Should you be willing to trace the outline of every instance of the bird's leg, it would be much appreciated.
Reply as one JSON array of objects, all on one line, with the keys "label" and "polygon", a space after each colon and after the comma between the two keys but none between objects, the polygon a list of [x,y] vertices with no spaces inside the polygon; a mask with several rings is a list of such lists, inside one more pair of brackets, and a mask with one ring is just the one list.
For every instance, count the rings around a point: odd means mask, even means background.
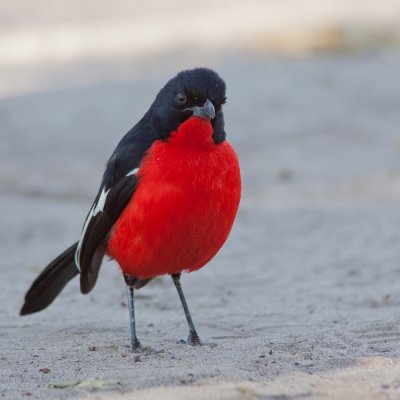
[{"label": "bird's leg", "polygon": [[187,321],[189,329],[188,343],[194,346],[198,345],[202,345],[199,337],[197,333],[187,305],[187,303],[184,295],[182,289],[180,282],[180,278],[181,274],[179,273],[177,274],[172,274],[171,276],[172,278],[179,295],[185,314]]},{"label": "bird's leg", "polygon": [[127,292],[129,312],[130,317],[131,339],[131,347],[132,351],[137,351],[141,346],[139,341],[136,335],[136,322],[135,318],[134,295],[134,287],[136,280],[136,278],[125,275],[124,276],[127,287]]},{"label": "bird's leg", "polygon": [[134,286],[128,285],[127,284],[127,289],[128,303],[130,319],[131,337],[131,347],[134,352],[140,348],[140,343],[137,337],[136,332],[135,310],[134,307]]}]

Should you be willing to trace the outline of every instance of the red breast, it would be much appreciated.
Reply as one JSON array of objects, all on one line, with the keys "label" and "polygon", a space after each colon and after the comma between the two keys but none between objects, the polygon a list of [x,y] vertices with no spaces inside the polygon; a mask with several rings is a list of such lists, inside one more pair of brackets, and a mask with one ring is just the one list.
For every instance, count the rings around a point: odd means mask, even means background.
[{"label": "red breast", "polygon": [[216,254],[226,240],[231,229],[239,205],[241,188],[240,173],[237,156],[229,143],[225,141],[220,144],[215,144],[212,138],[212,127],[210,121],[197,117],[192,117],[179,126],[167,141],[155,141],[142,161],[138,174],[139,184],[130,201],[112,229],[108,243],[107,253],[117,261],[124,273],[142,279],[170,273],[177,273],[185,270],[192,271],[201,268]]}]

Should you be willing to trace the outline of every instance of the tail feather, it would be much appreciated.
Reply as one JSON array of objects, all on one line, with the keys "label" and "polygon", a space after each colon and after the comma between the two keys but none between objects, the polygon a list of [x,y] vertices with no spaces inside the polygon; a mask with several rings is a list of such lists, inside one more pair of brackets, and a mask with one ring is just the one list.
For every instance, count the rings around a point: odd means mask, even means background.
[{"label": "tail feather", "polygon": [[44,269],[32,284],[25,297],[25,301],[23,307],[21,308],[20,315],[24,315],[34,313],[42,310],[52,303],[53,301],[71,279],[80,273],[76,266],[74,258],[78,243],[78,241],[57,257]]}]

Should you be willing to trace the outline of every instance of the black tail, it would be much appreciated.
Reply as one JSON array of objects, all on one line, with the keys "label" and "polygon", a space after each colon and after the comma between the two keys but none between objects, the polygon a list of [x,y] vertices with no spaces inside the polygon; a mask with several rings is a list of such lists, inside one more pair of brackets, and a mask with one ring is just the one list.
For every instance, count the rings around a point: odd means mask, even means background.
[{"label": "black tail", "polygon": [[78,241],[62,253],[47,266],[40,274],[32,284],[29,290],[26,294],[24,304],[20,311],[20,315],[24,315],[34,313],[42,310],[52,303],[52,302],[72,278],[79,274],[79,270],[76,266],[74,259],[78,243]]}]

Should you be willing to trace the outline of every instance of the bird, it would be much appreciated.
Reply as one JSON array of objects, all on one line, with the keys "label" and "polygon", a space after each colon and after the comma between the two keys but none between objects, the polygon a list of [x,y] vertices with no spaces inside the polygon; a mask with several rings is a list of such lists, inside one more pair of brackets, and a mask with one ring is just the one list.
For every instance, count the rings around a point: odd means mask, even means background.
[{"label": "bird", "polygon": [[189,329],[187,343],[194,346],[202,344],[191,316],[181,285],[181,273],[199,270],[213,258],[227,240],[237,214],[241,196],[241,178],[239,162],[235,150],[226,139],[223,109],[226,99],[226,86],[224,80],[212,69],[199,67],[182,71],[168,81],[158,93],[147,112],[122,138],[107,162],[98,192],[84,222],[80,239],[50,262],[34,281],[26,294],[20,315],[25,315],[41,311],[51,304],[70,280],[79,275],[81,293],[88,294],[95,286],[103,259],[106,255],[117,262],[125,280],[127,293],[131,336],[130,345],[133,351],[140,351],[141,345],[136,332],[135,305],[135,291],[141,288],[157,276],[170,275],[180,298]]}]

